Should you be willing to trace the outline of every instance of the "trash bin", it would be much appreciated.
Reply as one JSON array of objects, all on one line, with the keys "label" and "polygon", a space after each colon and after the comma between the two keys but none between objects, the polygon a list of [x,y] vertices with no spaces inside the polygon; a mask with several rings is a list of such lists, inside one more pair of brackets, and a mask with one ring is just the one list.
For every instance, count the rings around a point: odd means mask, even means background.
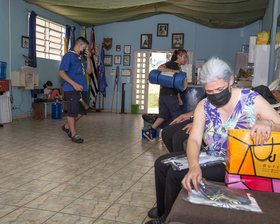
[{"label": "trash bin", "polygon": [[131,107],[131,113],[134,114],[138,114],[139,112],[139,105],[135,104],[136,105],[132,104]]},{"label": "trash bin", "polygon": [[52,104],[52,119],[62,119],[62,104],[58,102],[56,102]]}]

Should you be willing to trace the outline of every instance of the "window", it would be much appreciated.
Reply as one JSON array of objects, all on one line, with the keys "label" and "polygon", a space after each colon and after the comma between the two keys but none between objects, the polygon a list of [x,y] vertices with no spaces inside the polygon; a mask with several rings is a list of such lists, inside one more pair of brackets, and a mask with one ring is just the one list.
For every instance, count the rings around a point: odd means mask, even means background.
[{"label": "window", "polygon": [[65,26],[60,24],[55,23],[49,20],[37,16],[36,19],[36,56],[42,58],[58,60],[62,60],[61,59],[64,54],[64,44],[65,30]]}]

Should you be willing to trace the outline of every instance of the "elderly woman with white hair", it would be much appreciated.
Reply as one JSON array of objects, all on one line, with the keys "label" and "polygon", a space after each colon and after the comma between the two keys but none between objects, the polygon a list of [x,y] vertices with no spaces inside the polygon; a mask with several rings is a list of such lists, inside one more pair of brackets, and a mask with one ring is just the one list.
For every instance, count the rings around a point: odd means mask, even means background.
[{"label": "elderly woman with white hair", "polygon": [[159,224],[164,223],[165,219],[170,211],[175,200],[182,186],[190,192],[193,186],[198,191],[198,185],[202,178],[210,180],[223,182],[225,174],[225,165],[221,164],[205,167],[200,167],[198,160],[203,139],[206,146],[204,150],[210,155],[226,157],[227,148],[227,129],[251,129],[251,139],[256,133],[256,144],[262,144],[270,138],[271,131],[280,131],[280,116],[264,98],[257,93],[249,89],[233,88],[234,78],[230,68],[227,63],[217,58],[213,57],[204,64],[200,73],[200,81],[204,86],[207,97],[199,102],[194,112],[194,118],[193,125],[188,140],[186,153],[189,163],[189,169],[181,171],[176,171],[160,162],[164,159],[172,157],[180,153],[169,154],[159,157],[155,163],[155,177],[157,201],[157,208],[150,209],[148,216],[155,219],[148,222],[145,224]]}]

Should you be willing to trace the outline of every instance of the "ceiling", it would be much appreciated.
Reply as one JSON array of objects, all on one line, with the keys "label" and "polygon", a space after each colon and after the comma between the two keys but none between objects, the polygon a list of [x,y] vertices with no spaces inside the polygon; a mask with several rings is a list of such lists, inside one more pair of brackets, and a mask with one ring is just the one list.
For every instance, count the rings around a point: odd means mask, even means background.
[{"label": "ceiling", "polygon": [[62,15],[82,25],[88,26],[105,24],[114,22],[129,21],[145,18],[150,16],[165,13],[172,14],[185,19],[191,21],[210,27],[217,28],[237,28],[245,26],[258,20],[263,18],[269,0],[25,0],[26,2],[34,4],[58,14]]}]

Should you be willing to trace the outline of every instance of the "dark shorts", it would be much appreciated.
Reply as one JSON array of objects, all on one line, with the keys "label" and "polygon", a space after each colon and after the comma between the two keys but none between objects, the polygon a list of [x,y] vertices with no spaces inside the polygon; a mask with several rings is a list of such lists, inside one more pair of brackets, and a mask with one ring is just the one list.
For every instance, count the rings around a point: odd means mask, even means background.
[{"label": "dark shorts", "polygon": [[180,108],[178,100],[177,95],[165,95],[159,97],[159,117],[165,119],[163,120],[167,120],[170,118],[174,119],[178,117],[178,116],[182,114],[182,112]]},{"label": "dark shorts", "polygon": [[80,102],[81,95],[82,95],[82,99],[87,103],[88,103],[87,96],[87,92],[85,91],[81,92],[73,91],[65,91],[64,93],[67,101],[67,116],[72,117],[76,117],[80,114],[81,115],[85,115],[87,114],[85,109]]}]

